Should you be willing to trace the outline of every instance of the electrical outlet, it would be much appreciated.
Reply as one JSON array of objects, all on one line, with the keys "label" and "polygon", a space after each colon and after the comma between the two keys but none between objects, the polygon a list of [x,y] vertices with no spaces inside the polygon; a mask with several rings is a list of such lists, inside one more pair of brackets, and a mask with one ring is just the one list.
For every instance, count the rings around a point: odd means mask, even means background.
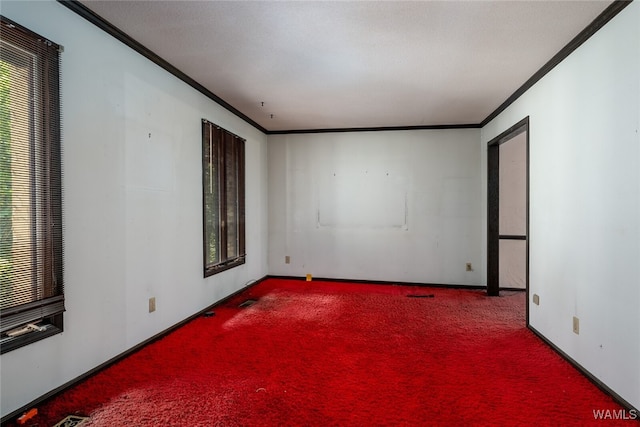
[{"label": "electrical outlet", "polygon": [[149,313],[151,313],[155,311],[156,309],[156,299],[155,297],[151,297],[150,299],[149,297]]},{"label": "electrical outlet", "polygon": [[573,331],[575,334],[579,334],[579,318],[578,318],[574,316],[573,319]]},{"label": "electrical outlet", "polygon": [[472,263],[468,262],[467,264],[466,262],[466,271],[473,271]]},{"label": "electrical outlet", "polygon": [[285,256],[285,264],[290,264],[290,256]]},{"label": "electrical outlet", "polygon": [[533,296],[533,302],[535,305],[539,305],[539,295],[535,294]]}]

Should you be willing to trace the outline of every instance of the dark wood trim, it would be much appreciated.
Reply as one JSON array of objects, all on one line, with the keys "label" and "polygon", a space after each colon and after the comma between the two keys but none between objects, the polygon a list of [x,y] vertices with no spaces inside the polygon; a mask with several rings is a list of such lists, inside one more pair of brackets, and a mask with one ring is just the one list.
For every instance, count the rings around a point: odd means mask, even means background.
[{"label": "dark wood trim", "polygon": [[131,48],[237,116],[267,135],[292,134],[327,133],[361,132],[414,130],[482,128],[502,112],[530,88],[626,7],[630,4],[632,0],[616,0],[544,65],[496,109],[478,124],[440,125],[380,127],[319,129],[281,130],[269,131],[178,69],[112,24],[92,11],[77,0],[57,0],[58,2]]},{"label": "dark wood trim", "polygon": [[414,130],[482,128],[502,112],[530,88],[594,34],[608,22],[630,4],[632,0],[616,0],[608,7],[582,31],[576,36],[497,108],[481,122],[477,124],[406,126],[320,129],[280,130],[269,131],[262,126],[178,69],[112,24],[92,11],[77,0],[57,0],[58,2],[131,48],[237,116],[267,135],[292,134],[327,133],[361,132]]},{"label": "dark wood trim", "polygon": [[238,168],[237,172],[238,174],[237,178],[238,192],[238,216],[239,214],[238,223],[238,255],[246,259],[246,203],[245,199],[246,195],[245,184],[245,177],[246,163],[244,139],[238,148]]},{"label": "dark wood trim", "polygon": [[267,279],[268,275],[256,280],[247,282],[242,288],[217,301],[213,304],[207,307],[166,329],[112,358],[81,375],[43,395],[20,408],[6,415],[0,421],[1,425],[19,416],[26,411],[41,404],[83,381],[104,370],[110,366],[128,357],[150,344],[162,338],[193,320],[203,315],[207,312],[225,303],[237,295]]},{"label": "dark wood trim", "polygon": [[266,134],[267,130],[256,122],[212,92],[190,77],[121,30],[85,6],[77,0],[56,0],[61,4],[96,26],[115,38],[187,84],[232,113],[257,129]]},{"label": "dark wood trim", "polygon": [[213,154],[207,146],[206,141],[211,132],[210,126],[207,120],[203,118],[201,127],[202,131],[202,135],[201,156],[203,157],[202,166],[202,245],[203,249],[202,253],[203,257],[203,273],[204,277],[207,277],[206,267],[208,263],[207,254],[207,231],[206,200],[205,189],[207,188],[205,167],[207,167],[205,160],[205,153],[209,152],[209,162],[213,162]]},{"label": "dark wood trim", "polygon": [[488,145],[488,181],[487,204],[487,292],[489,296],[499,296],[499,195],[499,145]]},{"label": "dark wood trim", "polygon": [[[636,413],[640,414],[640,410],[628,402],[605,384],[589,371],[557,346],[554,343],[533,327],[531,325],[527,325],[528,329],[534,333],[537,337],[551,348],[583,375],[588,379],[602,391],[612,397],[616,402],[622,406],[628,411],[634,410]],[[636,421],[640,421],[639,417]]]},{"label": "dark wood trim", "polygon": [[0,354],[4,354],[36,342],[49,337],[63,332],[63,317],[62,312],[54,316],[50,316],[51,322],[43,326],[46,328],[42,331],[36,331],[30,332],[24,335],[13,338],[10,342],[6,342],[0,346]]},{"label": "dark wood trim", "polygon": [[528,236],[524,235],[499,235],[499,239],[502,240],[526,240]]},{"label": "dark wood trim", "polygon": [[616,0],[609,6],[583,30],[566,45],[534,74],[495,110],[490,114],[480,123],[480,127],[483,127],[496,117],[513,103],[529,89],[585,42],[613,18],[631,3],[632,0]]},{"label": "dark wood trim", "polygon": [[[495,146],[500,145],[506,142],[516,136],[528,130],[529,116],[528,116],[523,119],[500,134],[488,142],[488,146]],[[525,128],[524,126],[528,126]]]},{"label": "dark wood trim", "polygon": [[204,272],[204,279],[218,273],[237,267],[246,263],[246,256],[241,256],[225,262],[219,263],[209,267],[205,267]]},{"label": "dark wood trim", "polygon": [[526,235],[527,237],[526,242],[525,257],[526,291],[526,303],[525,307],[526,313],[526,325],[529,326],[530,316],[530,284],[529,280],[530,274],[530,243],[531,239],[530,232],[530,140],[531,130],[530,128],[529,115],[523,120],[526,120],[526,167]]},{"label": "dark wood trim", "polygon": [[[361,284],[368,284],[390,286],[402,286],[425,287],[460,289],[473,290],[484,290],[486,286],[482,285],[447,284],[434,283],[412,282],[390,281],[369,280],[337,278],[332,278],[314,277],[313,281],[350,283]],[[269,278],[287,280],[291,280],[306,281],[306,277],[302,276],[270,275],[266,277]]]},{"label": "dark wood trim", "polygon": [[327,133],[369,132],[392,131],[421,130],[435,130],[458,129],[477,129],[481,128],[480,124],[468,124],[450,125],[435,125],[413,126],[378,127],[366,127],[344,128],[311,129],[289,130],[281,130],[267,131],[266,135],[308,134]]}]

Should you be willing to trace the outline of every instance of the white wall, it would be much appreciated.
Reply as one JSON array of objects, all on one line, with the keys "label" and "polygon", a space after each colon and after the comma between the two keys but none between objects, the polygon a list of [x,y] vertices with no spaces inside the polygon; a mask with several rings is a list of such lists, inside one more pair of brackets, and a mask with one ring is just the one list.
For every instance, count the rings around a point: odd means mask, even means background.
[{"label": "white wall", "polygon": [[[477,285],[486,283],[481,200],[479,129],[467,129],[273,135],[268,138],[269,200],[269,274],[300,276],[307,274],[319,277],[452,284],[466,284]],[[465,271],[466,262],[474,264],[474,271]],[[292,262],[284,264],[287,254]]]},{"label": "white wall", "polygon": [[[171,326],[267,273],[266,242],[267,237],[266,136],[66,8],[52,1],[14,2],[2,0],[2,14],[64,46],[62,57],[64,230],[66,309],[63,333],[1,356],[1,411],[3,416]],[[247,265],[204,279],[202,271],[201,117],[209,119],[246,139],[246,203]],[[148,297],[157,298],[157,312],[148,313]]]},{"label": "white wall", "polygon": [[[636,408],[640,407],[640,66],[640,3],[635,1],[482,130],[482,148],[485,166],[487,142],[526,116],[530,116],[530,294],[540,295],[540,306],[530,304],[530,324]],[[580,335],[572,333],[572,316],[580,318]]]}]

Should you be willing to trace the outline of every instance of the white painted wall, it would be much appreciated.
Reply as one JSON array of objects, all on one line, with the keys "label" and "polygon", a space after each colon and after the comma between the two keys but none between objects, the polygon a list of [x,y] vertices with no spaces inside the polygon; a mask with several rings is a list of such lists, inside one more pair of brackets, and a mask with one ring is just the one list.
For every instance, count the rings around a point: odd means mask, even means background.
[{"label": "white painted wall", "polygon": [[[1,356],[1,411],[3,416],[184,319],[267,273],[266,241],[267,237],[266,136],[55,1],[15,2],[2,0],[2,14],[64,46],[62,58],[64,230],[66,307],[63,333]],[[203,280],[202,268],[201,118],[209,119],[246,139],[246,204],[247,264]],[[148,313],[148,297],[157,298],[157,312]]]},{"label": "white painted wall", "polygon": [[[486,283],[481,196],[480,129],[436,130],[270,135],[268,140],[269,200],[269,274],[299,276],[310,274],[319,277],[431,283],[480,285]],[[474,271],[465,271],[466,262],[474,263]],[[285,264],[285,256],[290,256],[291,264]]]},{"label": "white painted wall", "polygon": [[[485,166],[487,142],[526,116],[530,116],[530,292],[540,295],[540,306],[530,305],[530,324],[636,408],[640,407],[640,52],[640,2],[634,2],[482,130],[482,150]],[[572,333],[572,316],[580,318],[580,335]]]}]

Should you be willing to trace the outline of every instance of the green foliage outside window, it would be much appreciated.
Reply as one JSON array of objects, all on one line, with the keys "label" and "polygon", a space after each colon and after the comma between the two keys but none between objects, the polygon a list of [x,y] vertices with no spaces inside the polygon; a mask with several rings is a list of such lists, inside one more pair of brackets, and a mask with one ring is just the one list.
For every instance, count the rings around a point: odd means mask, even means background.
[{"label": "green foliage outside window", "polygon": [[[11,136],[10,97],[10,77],[8,64],[0,60],[0,238],[2,242],[13,242],[12,217],[12,186],[11,163]],[[12,244],[2,244],[0,248],[0,281],[1,285],[0,292],[0,309],[4,307],[11,293],[12,265]]]}]

